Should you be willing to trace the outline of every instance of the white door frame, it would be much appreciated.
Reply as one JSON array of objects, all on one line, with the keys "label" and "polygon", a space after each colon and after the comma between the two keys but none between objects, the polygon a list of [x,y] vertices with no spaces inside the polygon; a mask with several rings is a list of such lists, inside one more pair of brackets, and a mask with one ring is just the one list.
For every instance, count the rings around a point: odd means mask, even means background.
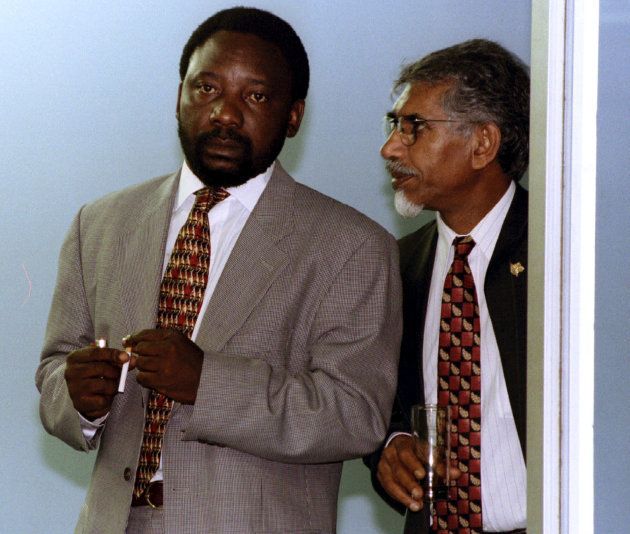
[{"label": "white door frame", "polygon": [[532,0],[532,104],[529,188],[530,192],[528,347],[528,428],[527,451],[528,489],[528,531],[538,534],[593,534],[593,507],[594,303],[596,124],[599,0]]}]

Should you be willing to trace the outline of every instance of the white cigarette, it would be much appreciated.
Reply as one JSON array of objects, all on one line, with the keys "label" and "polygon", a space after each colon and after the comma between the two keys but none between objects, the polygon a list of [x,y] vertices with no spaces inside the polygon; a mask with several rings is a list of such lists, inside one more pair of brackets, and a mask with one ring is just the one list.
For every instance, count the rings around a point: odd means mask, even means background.
[{"label": "white cigarette", "polygon": [[[121,373],[118,387],[118,391],[119,393],[123,393],[125,389],[125,384],[129,366],[129,361],[125,363],[124,363],[121,369]],[[126,351],[129,355],[131,358],[131,353],[130,349],[126,349]]]}]

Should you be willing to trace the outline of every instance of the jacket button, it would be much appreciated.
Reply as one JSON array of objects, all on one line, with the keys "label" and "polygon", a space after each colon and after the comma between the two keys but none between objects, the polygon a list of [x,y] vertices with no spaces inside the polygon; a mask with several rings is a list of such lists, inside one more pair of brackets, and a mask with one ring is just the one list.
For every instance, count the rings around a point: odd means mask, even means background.
[{"label": "jacket button", "polygon": [[131,469],[128,467],[126,468],[125,468],[123,476],[125,481],[129,481],[131,479],[132,473]]}]

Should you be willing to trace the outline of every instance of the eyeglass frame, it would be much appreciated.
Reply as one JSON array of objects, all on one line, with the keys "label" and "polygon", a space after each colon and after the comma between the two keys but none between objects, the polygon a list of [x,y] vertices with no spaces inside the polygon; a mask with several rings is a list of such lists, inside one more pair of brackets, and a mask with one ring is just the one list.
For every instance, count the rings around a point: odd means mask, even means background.
[{"label": "eyeglass frame", "polygon": [[[462,123],[467,121],[448,119],[428,119],[415,114],[411,114],[399,116],[393,112],[389,112],[384,116],[385,132],[388,138],[389,138],[395,129],[398,133],[401,141],[405,146],[412,146],[416,142],[418,135],[430,122],[449,123]],[[403,124],[411,124],[411,132],[407,133],[403,131]]]}]

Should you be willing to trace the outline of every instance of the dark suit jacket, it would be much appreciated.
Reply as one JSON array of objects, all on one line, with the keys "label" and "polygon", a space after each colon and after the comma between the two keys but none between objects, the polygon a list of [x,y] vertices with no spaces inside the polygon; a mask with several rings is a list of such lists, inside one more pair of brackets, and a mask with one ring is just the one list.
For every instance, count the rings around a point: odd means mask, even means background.
[{"label": "dark suit jacket", "polygon": [[[509,397],[522,450],[525,456],[526,430],[526,368],[527,262],[527,226],[528,192],[518,185],[516,193],[505,220],[486,274],[484,290],[500,354]],[[412,405],[424,402],[424,388],[422,370],[422,357],[424,323],[438,236],[437,225],[434,220],[399,241],[401,257],[401,272],[403,283],[403,335],[397,393],[388,435],[397,431],[410,431],[410,410]],[[377,492],[392,506],[402,513],[405,509],[387,495],[376,479],[376,469],[382,449],[365,459],[372,472],[372,482]],[[518,275],[512,274],[511,264],[520,264],[526,269]],[[418,520],[422,519],[416,514],[407,514]]]}]

